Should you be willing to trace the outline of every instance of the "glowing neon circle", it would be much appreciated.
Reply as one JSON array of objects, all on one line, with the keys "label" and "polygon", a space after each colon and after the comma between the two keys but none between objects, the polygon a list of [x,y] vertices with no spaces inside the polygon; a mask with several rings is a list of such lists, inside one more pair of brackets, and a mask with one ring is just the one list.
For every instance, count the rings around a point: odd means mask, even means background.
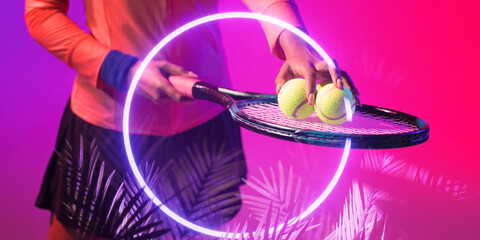
[{"label": "glowing neon circle", "polygon": [[[186,31],[201,24],[217,20],[237,18],[258,20],[274,24],[286,29],[300,37],[309,44],[316,51],[320,54],[330,67],[335,68],[334,63],[327,54],[317,43],[304,33],[290,24],[278,19],[272,17],[254,13],[244,12],[227,12],[206,16],[185,24],[168,35],[155,46],[143,61],[135,74],[127,94],[124,110],[123,119],[123,134],[126,151],[129,163],[140,188],[144,188],[144,191],[161,210],[170,217],[179,223],[191,229],[207,235],[218,237],[239,238],[239,236],[224,232],[210,229],[192,223],[178,215],[167,207],[158,199],[147,185],[140,173],[134,159],[131,147],[129,133],[129,116],[133,95],[140,78],[146,67],[157,53],[167,44],[176,37]],[[303,219],[313,212],[326,198],[332,191],[339,179],[345,167],[349,154],[351,143],[351,139],[347,139],[340,163],[332,179],[326,188],[318,198],[300,215],[289,220],[288,225],[292,224],[297,221]],[[352,118],[351,111],[347,111],[347,118],[350,122]],[[283,224],[277,227],[278,231],[283,228]],[[345,104],[349,106],[349,101],[345,98]],[[273,233],[273,227],[268,231]],[[351,109],[347,106],[346,109]]]}]

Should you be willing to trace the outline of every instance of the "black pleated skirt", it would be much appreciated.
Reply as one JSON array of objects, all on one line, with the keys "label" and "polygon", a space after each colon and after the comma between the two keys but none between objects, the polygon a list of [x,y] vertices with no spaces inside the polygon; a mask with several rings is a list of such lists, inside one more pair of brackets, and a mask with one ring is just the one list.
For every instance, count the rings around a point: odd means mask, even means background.
[{"label": "black pleated skirt", "polygon": [[[126,157],[122,133],[98,127],[84,121],[72,112],[68,103],[61,122],[54,153],[49,162],[36,203],[38,207],[50,210],[64,226],[75,228],[82,232],[113,239],[151,239],[196,237],[194,232],[178,224],[163,213],[144,192],[139,186]],[[184,218],[199,225],[210,228],[218,228],[233,217],[240,209],[241,203],[239,188],[246,176],[246,166],[241,143],[239,128],[231,118],[228,112],[224,112],[213,119],[195,128],[170,137],[165,137],[142,135],[131,135],[131,144],[137,165],[141,174],[154,193],[165,205]],[[198,236],[201,240],[206,238]]]}]

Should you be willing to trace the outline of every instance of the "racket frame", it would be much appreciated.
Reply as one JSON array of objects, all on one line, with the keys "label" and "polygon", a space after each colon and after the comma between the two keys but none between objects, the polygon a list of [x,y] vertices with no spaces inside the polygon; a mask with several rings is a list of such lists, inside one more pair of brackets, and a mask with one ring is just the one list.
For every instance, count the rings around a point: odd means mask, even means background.
[{"label": "racket frame", "polygon": [[266,94],[238,91],[225,88],[218,88],[204,82],[198,81],[192,86],[192,94],[193,98],[211,101],[221,105],[229,110],[233,119],[242,127],[251,131],[272,137],[289,141],[314,145],[340,148],[344,148],[347,137],[352,139],[352,148],[359,149],[385,149],[406,147],[420,144],[428,140],[429,134],[429,126],[427,122],[419,118],[409,114],[390,109],[370,105],[356,106],[356,112],[385,116],[395,120],[407,122],[418,127],[418,130],[406,133],[384,134],[373,135],[369,134],[356,134],[325,132],[294,128],[275,124],[259,120],[241,111],[240,105],[247,104],[254,104],[257,102],[277,103],[277,96],[272,94]]}]

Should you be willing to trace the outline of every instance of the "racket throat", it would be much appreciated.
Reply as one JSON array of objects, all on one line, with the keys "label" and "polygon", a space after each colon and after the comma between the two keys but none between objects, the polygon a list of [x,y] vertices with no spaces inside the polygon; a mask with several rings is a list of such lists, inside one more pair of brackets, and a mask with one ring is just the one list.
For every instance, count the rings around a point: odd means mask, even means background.
[{"label": "racket throat", "polygon": [[194,84],[192,91],[193,97],[196,99],[203,100],[207,100],[218,104],[223,106],[227,109],[231,107],[233,103],[233,99],[229,96],[221,92],[215,87],[205,82],[198,82]]}]

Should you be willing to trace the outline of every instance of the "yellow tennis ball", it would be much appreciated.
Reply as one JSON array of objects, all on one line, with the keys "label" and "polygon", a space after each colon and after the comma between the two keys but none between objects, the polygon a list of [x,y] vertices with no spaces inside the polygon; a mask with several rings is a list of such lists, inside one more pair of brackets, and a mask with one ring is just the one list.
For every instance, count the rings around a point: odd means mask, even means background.
[{"label": "yellow tennis ball", "polygon": [[314,111],[314,107],[309,105],[306,94],[306,87],[304,79],[296,78],[288,81],[283,85],[278,95],[278,104],[281,111],[289,118],[298,120],[306,118],[311,115]]},{"label": "yellow tennis ball", "polygon": [[318,91],[314,107],[316,113],[321,120],[326,123],[336,125],[344,123],[347,120],[344,96],[349,100],[352,114],[353,115],[355,108],[355,103],[353,100],[353,96],[350,90],[344,86],[344,91],[337,88],[331,83],[324,86]]}]

